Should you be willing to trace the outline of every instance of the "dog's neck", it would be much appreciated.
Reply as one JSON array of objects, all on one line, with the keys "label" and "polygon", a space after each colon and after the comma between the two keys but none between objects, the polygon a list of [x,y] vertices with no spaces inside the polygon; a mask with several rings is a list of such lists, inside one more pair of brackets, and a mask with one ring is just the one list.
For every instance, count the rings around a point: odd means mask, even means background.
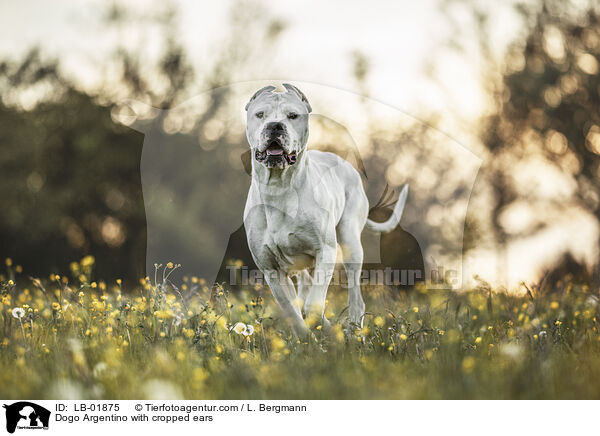
[{"label": "dog's neck", "polygon": [[269,168],[259,163],[253,158],[252,161],[252,184],[256,185],[261,190],[267,189],[272,194],[284,194],[287,190],[295,188],[301,185],[305,176],[308,162],[308,157],[307,150],[303,149],[299,154],[295,163],[282,169],[278,168]]}]

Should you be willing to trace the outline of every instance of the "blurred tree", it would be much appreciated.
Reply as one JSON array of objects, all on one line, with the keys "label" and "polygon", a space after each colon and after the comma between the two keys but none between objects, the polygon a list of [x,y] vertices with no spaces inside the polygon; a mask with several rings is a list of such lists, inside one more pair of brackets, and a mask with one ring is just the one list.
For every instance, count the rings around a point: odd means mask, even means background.
[{"label": "blurred tree", "polygon": [[[543,229],[560,214],[578,209],[593,216],[600,224],[600,77],[599,72],[600,50],[600,18],[597,5],[592,5],[585,9],[575,8],[568,2],[545,1],[534,4],[521,4],[519,8],[531,25],[524,40],[515,42],[508,51],[501,83],[495,93],[496,111],[484,121],[481,138],[493,157],[488,164],[487,178],[493,191],[494,202],[492,217],[497,239],[503,245],[511,238],[527,237]],[[536,211],[525,226],[508,225],[507,213],[524,204]],[[543,185],[553,184],[554,193],[543,192]],[[519,174],[519,168],[529,168],[529,174]]]},{"label": "blurred tree", "polygon": [[[0,196],[4,205],[0,220],[0,255],[13,258],[35,274],[68,270],[68,263],[92,252],[96,257],[100,272],[113,276],[131,276],[142,272],[145,235],[142,194],[139,179],[139,162],[143,136],[111,121],[110,109],[97,104],[91,96],[78,91],[61,78],[54,63],[42,63],[38,52],[33,50],[21,62],[0,64],[0,84],[4,98],[0,108]],[[51,93],[40,92],[47,88]],[[44,97],[38,104],[35,99]]]},{"label": "blurred tree", "polygon": [[[0,61],[0,194],[4,207],[0,217],[0,256],[11,257],[35,275],[66,271],[70,262],[91,253],[97,258],[97,277],[137,280],[146,270],[146,221],[140,174],[143,135],[113,120],[124,110],[126,101],[137,100],[162,109],[174,107],[200,92],[233,82],[237,71],[244,70],[253,53],[253,47],[244,35],[249,31],[262,40],[261,49],[274,43],[285,27],[284,23],[270,16],[263,7],[243,8],[233,5],[229,32],[200,71],[195,71],[177,37],[176,10],[168,4],[162,9],[142,16],[114,3],[104,16],[104,32],[120,32],[127,26],[148,27],[150,32],[159,32],[163,40],[162,51],[155,60],[142,58],[140,54],[145,51],[123,45],[114,48],[114,53],[97,68],[102,72],[103,84],[93,89],[82,89],[60,72],[58,62],[45,60],[38,50],[32,50],[19,61]],[[211,149],[232,139],[226,138],[227,130],[221,129],[219,135],[206,136],[212,121],[219,118],[227,99],[227,90],[207,93],[210,98],[184,130],[172,128],[173,123],[166,119],[170,111],[157,111],[159,118],[150,122],[160,128],[166,144],[180,143],[200,149],[202,144]],[[219,165],[204,160],[201,166],[194,166],[198,161],[182,161],[166,146],[155,158],[171,165],[168,172],[178,178],[178,192],[184,194],[186,202],[194,202],[197,210],[206,204],[206,193],[194,192],[186,175],[201,170],[218,180],[228,158],[221,150]],[[164,237],[178,243],[194,225],[190,217],[181,217],[178,227],[165,225]],[[233,139],[242,151],[246,148],[245,137]],[[164,192],[163,204],[168,204],[168,192]],[[116,40],[125,42],[125,34]]]}]

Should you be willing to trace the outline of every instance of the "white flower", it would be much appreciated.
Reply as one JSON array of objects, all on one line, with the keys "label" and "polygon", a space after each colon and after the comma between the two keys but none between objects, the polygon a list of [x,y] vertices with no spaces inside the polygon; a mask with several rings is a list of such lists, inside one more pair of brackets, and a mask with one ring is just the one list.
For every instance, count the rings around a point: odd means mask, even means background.
[{"label": "white flower", "polygon": [[519,344],[515,343],[505,343],[500,346],[500,349],[501,353],[507,357],[517,360],[519,359],[522,353],[522,348]]},{"label": "white flower", "polygon": [[235,326],[231,329],[235,332],[240,335],[247,335],[247,327],[244,323],[240,322],[239,322],[235,324]]},{"label": "white flower", "polygon": [[231,330],[232,330],[238,334],[241,335],[247,336],[251,336],[254,332],[254,327],[251,325],[247,325],[241,322],[237,322],[233,327]]},{"label": "white flower", "polygon": [[96,364],[93,370],[94,377],[98,378],[99,377],[107,370],[108,366],[105,362],[98,362],[100,363]]},{"label": "white flower", "polygon": [[21,308],[17,307],[12,310],[12,316],[18,319],[22,318],[25,314],[25,310]]}]

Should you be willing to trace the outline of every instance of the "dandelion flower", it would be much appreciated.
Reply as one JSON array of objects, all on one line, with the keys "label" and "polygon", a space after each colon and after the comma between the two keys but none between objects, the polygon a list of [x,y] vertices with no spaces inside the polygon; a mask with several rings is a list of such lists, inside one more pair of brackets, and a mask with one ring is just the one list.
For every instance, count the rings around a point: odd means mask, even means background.
[{"label": "dandelion flower", "polygon": [[95,262],[95,260],[94,256],[88,255],[89,256],[85,256],[81,261],[81,265],[84,267],[87,267],[92,266]]},{"label": "dandelion flower", "polygon": [[558,309],[559,307],[559,303],[556,301],[552,301],[550,307],[553,309]]},{"label": "dandelion flower", "polygon": [[468,356],[463,359],[462,366],[462,368],[463,372],[467,373],[471,373],[474,369],[476,363],[475,358],[471,356]]},{"label": "dandelion flower", "polygon": [[18,319],[22,318],[25,314],[25,310],[21,308],[17,307],[12,310],[12,316]]},{"label": "dandelion flower", "polygon": [[407,336],[405,334],[401,334],[400,337],[400,338],[402,341],[406,341],[407,340]]},{"label": "dandelion flower", "polygon": [[384,320],[381,316],[377,316],[374,320],[374,325],[380,328],[384,326],[385,325],[385,321]]}]

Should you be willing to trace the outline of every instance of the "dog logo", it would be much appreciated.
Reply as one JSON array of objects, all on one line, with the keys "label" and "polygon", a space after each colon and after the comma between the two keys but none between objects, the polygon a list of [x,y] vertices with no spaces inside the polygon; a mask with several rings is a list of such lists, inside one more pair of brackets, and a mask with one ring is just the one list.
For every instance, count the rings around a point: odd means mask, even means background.
[{"label": "dog logo", "polygon": [[45,408],[32,402],[21,401],[23,402],[17,402],[10,405],[2,405],[6,410],[6,428],[9,433],[14,433],[16,429],[42,429],[47,430],[49,426],[49,421],[51,412]]}]

